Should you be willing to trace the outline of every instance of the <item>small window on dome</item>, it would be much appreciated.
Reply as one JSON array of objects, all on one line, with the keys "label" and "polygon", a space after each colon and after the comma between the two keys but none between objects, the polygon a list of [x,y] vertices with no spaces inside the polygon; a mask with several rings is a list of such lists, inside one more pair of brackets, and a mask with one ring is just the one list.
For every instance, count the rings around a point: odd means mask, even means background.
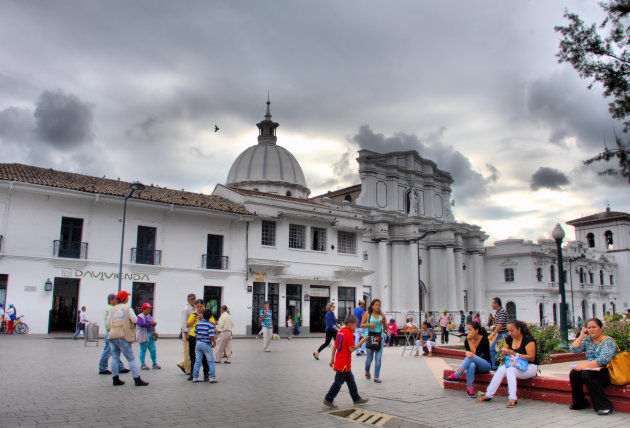
[{"label": "small window on dome", "polygon": [[351,202],[352,202],[352,198],[351,195],[346,195],[344,199],[344,201]]},{"label": "small window on dome", "polygon": [[286,191],[286,196],[288,197],[292,197],[292,192],[290,191]]}]

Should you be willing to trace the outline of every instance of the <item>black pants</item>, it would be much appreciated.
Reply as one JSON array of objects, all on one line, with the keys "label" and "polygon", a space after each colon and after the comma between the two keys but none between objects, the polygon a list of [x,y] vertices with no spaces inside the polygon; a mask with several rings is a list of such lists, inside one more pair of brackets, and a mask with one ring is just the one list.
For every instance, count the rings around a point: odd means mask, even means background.
[{"label": "black pants", "polygon": [[390,337],[390,346],[399,346],[398,336],[395,334],[391,334]]},{"label": "black pants", "polygon": [[[196,360],[196,354],[195,350],[196,346],[196,336],[189,336],[188,342],[190,359],[191,363],[191,376],[193,371]],[[209,377],[209,368],[207,360],[204,354],[202,362],[204,377]]]},{"label": "black pants", "polygon": [[443,345],[446,341],[447,344],[449,341],[449,336],[448,338],[449,333],[447,327],[441,327],[441,342]]},{"label": "black pants", "polygon": [[361,399],[358,393],[358,390],[355,382],[354,377],[351,371],[343,372],[337,370],[334,381],[324,399],[329,402],[333,402],[339,391],[344,382],[347,383],[350,394],[352,399],[355,403]]},{"label": "black pants", "polygon": [[603,368],[598,371],[586,370],[580,371],[572,370],[570,373],[570,379],[572,390],[573,407],[584,408],[588,406],[583,389],[585,384],[595,411],[613,409],[613,404],[607,398],[603,389],[605,387],[611,385],[609,373],[607,368]]},{"label": "black pants", "polygon": [[331,329],[326,330],[326,337],[325,342],[321,345],[317,351],[318,354],[329,345],[332,339],[336,338],[337,330],[333,328],[329,328]]}]

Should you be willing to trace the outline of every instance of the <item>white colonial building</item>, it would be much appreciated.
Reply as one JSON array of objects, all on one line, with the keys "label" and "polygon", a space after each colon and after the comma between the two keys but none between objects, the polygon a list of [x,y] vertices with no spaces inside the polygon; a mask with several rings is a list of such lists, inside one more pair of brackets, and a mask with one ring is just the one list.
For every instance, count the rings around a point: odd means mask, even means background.
[{"label": "white colonial building", "polygon": [[[132,306],[137,310],[145,301],[152,304],[160,333],[178,334],[180,313],[188,293],[195,292],[217,315],[220,304],[228,304],[235,321],[235,334],[251,334],[259,331],[258,313],[263,301],[270,301],[275,329],[283,334],[287,316],[301,311],[304,331],[323,332],[326,302],[335,301],[340,318],[362,298],[381,298],[384,309],[401,323],[406,315],[446,308],[452,312],[462,309],[489,312],[491,298],[499,295],[522,320],[538,321],[540,308],[546,313],[558,301],[552,269],[555,248],[548,242],[503,241],[484,249],[487,236],[478,226],[455,222],[450,203],[452,176],[414,151],[381,154],[362,149],[357,159],[360,184],[312,198],[299,162],[277,143],[277,123],[272,121],[269,102],[264,120],[259,123],[258,143],[236,157],[224,185],[217,185],[211,196],[150,186],[129,195],[130,183],[18,164],[0,164],[0,302],[14,304],[36,334],[74,330],[78,308],[87,306],[87,319],[101,323],[107,295],[118,290],[123,206],[127,196],[121,287],[132,293]],[[611,249],[586,248],[585,252],[571,252],[572,242],[566,252],[570,272],[583,267],[585,282],[574,277],[574,299],[591,314],[618,298],[615,286],[617,263]],[[625,254],[627,258],[628,215],[612,234],[626,234]],[[603,271],[606,283],[595,285],[596,280]]]}]

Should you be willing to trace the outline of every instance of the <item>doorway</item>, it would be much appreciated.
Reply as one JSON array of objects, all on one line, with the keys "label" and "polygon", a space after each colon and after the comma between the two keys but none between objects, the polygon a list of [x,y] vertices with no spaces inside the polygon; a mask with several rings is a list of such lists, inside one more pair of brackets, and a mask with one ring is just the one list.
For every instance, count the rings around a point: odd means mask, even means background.
[{"label": "doorway", "polygon": [[154,306],[154,289],[155,285],[154,283],[140,282],[133,282],[132,291],[132,308],[137,315],[141,312],[141,308],[144,303],[148,303],[152,306]]},{"label": "doorway", "polygon": [[544,307],[544,303],[540,303],[539,306],[539,321],[541,326],[545,326],[545,320]]},{"label": "doorway", "polygon": [[8,275],[6,274],[0,274],[0,303],[4,306],[2,307],[6,308],[6,297],[8,281]]},{"label": "doorway", "polygon": [[204,304],[206,308],[212,310],[212,315],[217,322],[220,315],[221,299],[221,287],[205,286],[204,289]]},{"label": "doorway", "polygon": [[287,319],[290,315],[294,321],[297,312],[301,312],[301,299],[302,301],[301,292],[301,284],[286,284],[286,309]]},{"label": "doorway", "polygon": [[48,332],[74,332],[76,328],[78,299],[80,279],[54,277],[52,310],[51,308],[49,315],[49,327]]},{"label": "doorway", "polygon": [[274,333],[278,333],[279,304],[279,283],[267,283],[267,299],[269,303],[272,314],[272,324]]},{"label": "doorway", "polygon": [[325,332],[326,320],[325,322],[326,311],[327,313],[326,306],[330,298],[330,287],[326,286],[310,286],[310,332]]},{"label": "doorway", "polygon": [[265,300],[265,282],[254,282],[253,285],[252,310],[252,329],[251,334],[256,335],[261,331],[260,310],[263,309],[263,305]]}]

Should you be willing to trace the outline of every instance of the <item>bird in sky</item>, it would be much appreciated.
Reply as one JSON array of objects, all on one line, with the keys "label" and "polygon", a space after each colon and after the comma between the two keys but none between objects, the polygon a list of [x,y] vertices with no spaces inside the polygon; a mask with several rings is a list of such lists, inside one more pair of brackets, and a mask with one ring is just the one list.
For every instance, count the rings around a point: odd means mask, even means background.
[{"label": "bird in sky", "polygon": [[214,126],[215,130],[214,131],[215,133],[219,131],[219,127],[216,125]]}]

